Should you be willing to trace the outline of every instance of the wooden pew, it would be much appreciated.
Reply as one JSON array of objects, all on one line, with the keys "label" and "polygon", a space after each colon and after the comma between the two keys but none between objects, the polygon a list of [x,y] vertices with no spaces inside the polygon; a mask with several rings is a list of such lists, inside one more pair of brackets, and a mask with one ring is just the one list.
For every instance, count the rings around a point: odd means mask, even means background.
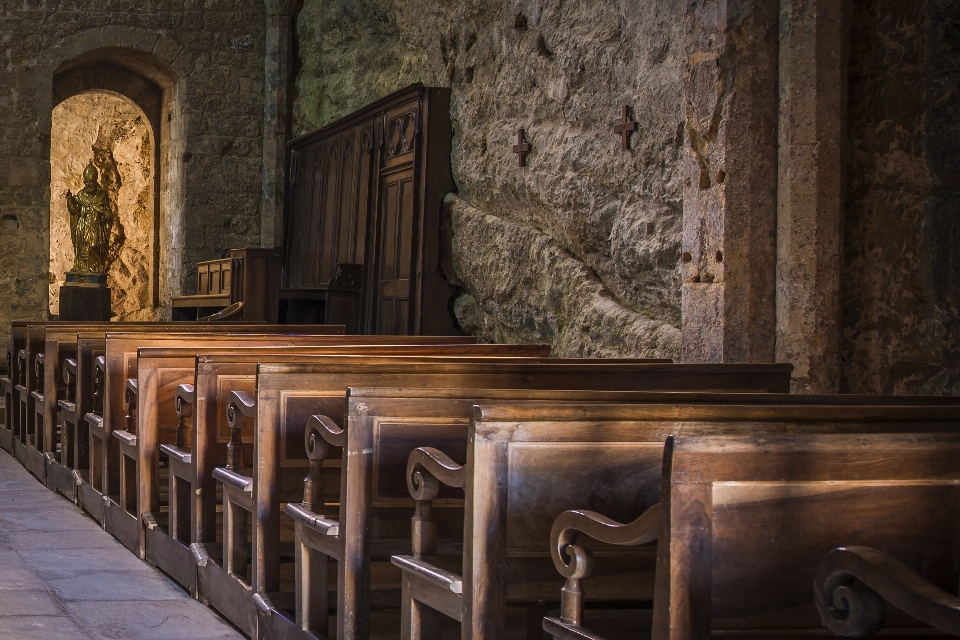
[{"label": "wooden pew", "polygon": [[[63,430],[62,403],[66,403],[66,410],[75,413],[77,401],[75,390],[78,376],[89,380],[93,365],[90,359],[87,371],[78,370],[78,334],[104,337],[107,331],[122,331],[126,333],[169,331],[180,333],[205,333],[211,331],[241,333],[260,333],[314,331],[314,326],[282,326],[252,322],[205,324],[193,322],[48,322],[44,324],[44,376],[38,383],[36,407],[37,423],[43,425],[43,447],[38,449],[45,459],[47,486],[60,492],[76,502],[77,480],[74,470],[79,469],[73,462],[77,455],[86,460],[86,439],[77,440],[73,436],[76,431],[76,415],[69,415],[68,428]],[[81,420],[83,435],[86,431],[86,423]],[[79,445],[83,452],[76,451]]]},{"label": "wooden pew", "polygon": [[[677,365],[608,361],[568,360],[492,362],[460,362],[395,358],[323,366],[262,364],[259,369],[256,400],[239,397],[231,405],[235,415],[256,416],[257,424],[254,452],[257,463],[252,475],[225,468],[213,472],[224,487],[224,567],[200,556],[199,593],[241,628],[253,629],[252,607],[240,608],[238,603],[249,603],[254,592],[262,610],[269,610],[275,594],[280,590],[280,502],[299,501],[303,475],[309,465],[301,444],[305,422],[310,415],[322,414],[342,428],[344,411],[346,386],[468,387],[549,385],[545,373],[561,367],[578,365],[612,389],[637,388],[639,371],[646,371],[645,385],[668,388],[684,378],[668,367]],[[247,552],[240,539],[230,540],[240,525],[231,522],[230,514],[254,513],[251,579],[244,579]],[[736,376],[698,375],[696,367],[686,370],[687,384],[725,386],[744,381]],[[755,385],[771,385],[771,372],[778,372],[781,391],[788,382],[789,365],[758,367],[751,372]],[[242,427],[242,421],[234,423],[233,429]],[[282,602],[275,608],[285,608]]]},{"label": "wooden pew", "polygon": [[[660,515],[657,582],[653,629],[653,638],[694,638],[716,633],[753,636],[758,630],[794,636],[824,634],[812,587],[822,555],[841,544],[881,548],[940,589],[955,589],[960,573],[960,521],[955,511],[944,506],[956,504],[960,494],[960,435],[905,428],[903,433],[759,438],[674,438],[664,453],[664,498]],[[891,608],[885,635],[923,634],[918,621]],[[862,592],[853,594],[849,604],[870,603]]]},{"label": "wooden pew", "polygon": [[7,349],[7,368],[8,376],[2,379],[6,413],[5,423],[0,431],[0,444],[9,454],[14,455],[14,440],[19,437],[20,408],[16,385],[21,384],[22,374],[17,357],[20,350],[24,348],[27,335],[27,328],[30,322],[22,321],[11,322],[11,342]]},{"label": "wooden pew", "polygon": [[3,418],[0,422],[0,448],[8,452],[12,451],[12,442],[13,438],[12,425],[10,421],[12,402],[13,382],[11,376],[11,362],[12,358],[11,347],[6,348],[5,360],[6,364],[5,375],[0,378],[0,391],[2,391],[4,398],[4,411]]},{"label": "wooden pew", "polygon": [[118,496],[120,484],[120,442],[112,438],[113,429],[123,429],[127,426],[126,381],[136,375],[137,348],[142,345],[168,346],[192,344],[202,346],[227,340],[230,345],[244,340],[270,344],[306,344],[311,336],[342,334],[342,325],[316,325],[303,329],[296,327],[303,335],[286,333],[291,329],[275,324],[259,333],[237,333],[220,331],[217,325],[210,325],[206,332],[172,333],[164,331],[121,333],[107,333],[104,338],[82,334],[78,336],[78,357],[81,362],[93,361],[91,411],[84,413],[78,407],[69,418],[85,422],[88,441],[89,481],[77,486],[77,503],[101,524],[105,523],[106,503],[103,496]]},{"label": "wooden pew", "polygon": [[[311,508],[288,504],[285,512],[297,521],[297,529],[325,546],[314,548],[313,562],[323,566],[327,557],[338,560],[338,611],[349,614],[338,621],[346,637],[366,637],[369,616],[371,556],[387,561],[390,555],[409,547],[408,524],[410,501],[403,486],[406,458],[410,451],[425,442],[463,454],[466,449],[466,427],[473,401],[483,399],[519,400],[527,398],[556,402],[576,398],[598,402],[655,402],[660,396],[654,393],[545,391],[537,389],[614,389],[604,372],[610,361],[599,361],[601,376],[591,373],[590,361],[571,361],[579,364],[543,370],[537,378],[518,380],[502,377],[489,382],[489,389],[351,389],[348,399],[345,433],[324,415],[311,419],[306,436],[325,446],[308,446],[312,469],[306,484],[330,486],[332,479],[319,476],[326,458],[324,451],[342,447],[343,480],[340,495],[334,494],[333,503],[339,502],[339,521],[336,509],[324,509],[322,495],[309,498],[305,489],[304,504],[314,503]],[[715,367],[674,365],[668,377],[661,371],[653,375],[622,370],[619,388],[681,387],[685,384],[711,386],[707,374],[720,374],[725,379],[716,384],[764,391],[783,390],[789,387],[789,367]],[[300,611],[300,623],[326,636],[326,609],[318,604],[308,608],[318,616],[311,620]],[[274,635],[281,638],[280,627],[291,627],[290,614],[279,613],[274,620],[259,623],[274,626]],[[373,545],[394,551],[373,551]],[[696,394],[703,402],[710,394]],[[494,390],[506,385],[516,390]],[[317,578],[317,584],[326,584],[322,578]]]},{"label": "wooden pew", "polygon": [[[185,403],[190,404],[180,385],[195,385],[196,357],[219,352],[226,353],[245,363],[249,372],[245,380],[254,385],[257,362],[265,360],[302,361],[311,355],[344,354],[393,350],[416,353],[429,343],[437,345],[433,349],[473,355],[548,354],[546,345],[476,345],[471,338],[410,337],[274,336],[205,336],[203,340],[193,341],[154,340],[149,343],[141,341],[135,377],[127,380],[125,398],[127,406],[126,429],[119,429],[115,419],[112,434],[120,443],[119,502],[107,502],[106,528],[132,550],[144,557],[143,538],[138,524],[144,512],[160,517],[160,488],[157,467],[161,451],[177,460],[191,454],[193,436],[189,425],[180,423]],[[113,509],[124,524],[109,525]],[[235,372],[231,379],[231,385],[241,384]],[[218,395],[215,390],[208,400],[216,403]],[[178,345],[157,348],[161,342]],[[368,348],[361,344],[365,339],[372,343]]]},{"label": "wooden pew", "polygon": [[[473,413],[465,465],[458,464],[436,449],[422,448],[412,453],[407,468],[412,496],[420,501],[414,518],[425,521],[414,527],[413,556],[396,556],[393,561],[403,570],[404,607],[403,638],[431,637],[439,622],[437,610],[462,623],[462,638],[504,638],[507,603],[527,604],[555,600],[565,582],[558,576],[548,580],[550,532],[554,519],[567,509],[596,510],[619,522],[630,522],[659,500],[662,442],[668,434],[774,434],[813,432],[864,433],[922,428],[955,433],[960,426],[955,405],[945,402],[924,406],[912,401],[904,406],[804,405],[801,397],[796,404],[740,404],[743,399],[732,396],[723,404],[663,404],[607,406],[533,403],[514,406],[480,405]],[[619,558],[607,552],[604,568],[583,591],[600,600],[641,600],[653,597],[654,553],[634,549]],[[463,551],[455,567],[429,557],[435,556],[427,514],[439,483],[463,488],[465,497]],[[736,600],[739,587],[730,581],[723,592]],[[745,546],[725,561],[752,557]]]},{"label": "wooden pew", "polygon": [[23,331],[19,349],[12,353],[18,377],[14,384],[14,410],[16,414],[14,421],[15,438],[13,444],[13,454],[21,464],[42,481],[44,477],[41,458],[29,455],[35,450],[37,434],[35,416],[35,398],[32,393],[37,389],[37,371],[34,365],[34,356],[42,350],[42,340],[44,323],[28,323]]},{"label": "wooden pew", "polygon": [[[184,444],[140,437],[141,465],[151,473],[143,460],[164,456],[168,458],[170,482],[168,520],[166,524],[156,499],[159,494],[159,476],[140,475],[141,510],[146,526],[144,541],[145,559],[166,572],[196,596],[197,566],[189,545],[194,542],[216,543],[217,486],[211,474],[214,468],[224,466],[231,433],[227,419],[227,397],[231,391],[255,393],[257,364],[261,362],[300,362],[321,355],[356,353],[374,353],[386,347],[396,353],[415,353],[424,345],[456,345],[457,352],[468,350],[475,355],[495,353],[499,355],[549,355],[549,348],[544,345],[474,345],[471,338],[451,337],[364,336],[331,338],[328,346],[287,348],[269,347],[249,347],[222,354],[193,354],[197,362],[188,382],[179,384],[175,392],[175,406],[179,423],[178,439]],[[151,358],[169,359],[187,351],[142,349],[140,353],[140,371],[149,368]],[[252,424],[240,436],[242,444],[252,445]],[[138,434],[151,426],[144,418],[139,418]],[[161,410],[171,412],[173,405]]]}]

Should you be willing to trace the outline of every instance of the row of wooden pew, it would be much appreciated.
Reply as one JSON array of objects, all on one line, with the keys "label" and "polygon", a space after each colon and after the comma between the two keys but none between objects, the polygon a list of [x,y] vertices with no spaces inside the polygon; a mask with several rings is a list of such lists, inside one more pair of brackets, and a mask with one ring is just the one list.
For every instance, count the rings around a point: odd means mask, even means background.
[{"label": "row of wooden pew", "polygon": [[[812,583],[818,562],[834,547],[854,543],[886,550],[939,586],[955,588],[960,571],[960,528],[941,507],[960,485],[960,404],[955,399],[788,395],[791,365],[680,365],[665,360],[551,359],[545,345],[482,345],[460,337],[347,336],[335,325],[14,323],[4,386],[7,417],[0,443],[48,486],[76,502],[131,551],[162,570],[253,638],[541,638],[545,632],[559,638],[639,637],[686,638],[726,635],[823,634]],[[824,568],[818,597],[825,611],[838,610],[853,582]],[[897,613],[887,625],[912,635],[918,624]],[[833,553],[842,562],[876,556]]]}]

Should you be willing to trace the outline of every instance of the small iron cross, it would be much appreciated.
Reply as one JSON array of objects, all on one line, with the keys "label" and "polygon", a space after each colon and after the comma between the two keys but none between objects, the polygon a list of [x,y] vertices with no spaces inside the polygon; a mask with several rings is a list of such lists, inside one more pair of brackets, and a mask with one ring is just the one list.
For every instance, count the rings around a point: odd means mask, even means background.
[{"label": "small iron cross", "polygon": [[628,105],[623,105],[622,110],[621,123],[613,127],[613,131],[621,136],[623,150],[630,149],[630,133],[637,129],[637,124],[629,118]]},{"label": "small iron cross", "polygon": [[518,165],[521,167],[525,167],[525,155],[530,152],[531,146],[529,143],[524,142],[524,128],[517,129],[517,144],[513,145],[512,152],[518,155]]}]

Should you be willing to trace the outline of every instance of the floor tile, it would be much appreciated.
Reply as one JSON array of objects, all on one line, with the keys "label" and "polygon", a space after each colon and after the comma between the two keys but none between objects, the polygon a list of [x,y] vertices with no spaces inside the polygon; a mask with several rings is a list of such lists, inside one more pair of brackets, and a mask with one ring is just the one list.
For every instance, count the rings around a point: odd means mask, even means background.
[{"label": "floor tile", "polygon": [[131,615],[132,608],[129,603],[105,602],[80,602],[68,604],[68,609],[98,638],[114,640],[191,640],[240,639],[244,636],[214,615],[205,607],[194,600],[180,602],[142,602],[136,604],[136,615]]},{"label": "floor tile", "polygon": [[47,583],[63,601],[86,600],[105,600],[124,601],[147,600],[152,601],[189,599],[189,594],[170,583],[168,579],[159,575],[128,574],[115,572],[97,572],[56,580],[48,580]]},{"label": "floor tile", "polygon": [[30,615],[45,616],[63,615],[63,610],[52,594],[45,589],[22,590],[11,590],[0,593],[0,616],[26,616]]},{"label": "floor tile", "polygon": [[89,640],[93,637],[86,633],[78,624],[68,617],[64,616],[51,617],[47,616],[0,616],[0,638],[48,640]]}]

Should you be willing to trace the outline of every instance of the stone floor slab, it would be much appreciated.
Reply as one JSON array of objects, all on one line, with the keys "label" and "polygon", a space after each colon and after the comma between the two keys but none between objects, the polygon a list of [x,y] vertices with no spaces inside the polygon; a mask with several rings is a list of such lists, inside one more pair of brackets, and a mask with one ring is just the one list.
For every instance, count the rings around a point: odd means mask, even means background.
[{"label": "stone floor slab", "polygon": [[95,638],[107,640],[220,640],[242,638],[240,633],[221,620],[198,602],[192,600],[183,602],[137,602],[135,612],[129,604],[113,602],[93,602],[71,603],[68,607],[91,632]]},{"label": "stone floor slab", "polygon": [[45,616],[53,616],[62,615],[64,611],[56,599],[45,588],[29,590],[12,590],[4,591],[0,596],[2,604],[2,617],[11,616],[28,616],[32,615]]},{"label": "stone floor slab", "polygon": [[101,640],[110,639],[152,640],[238,640],[245,637],[224,621],[212,610],[197,602],[160,572],[139,560],[73,504],[42,486],[5,452],[0,452],[0,640],[16,638]]},{"label": "stone floor slab", "polygon": [[181,589],[175,586],[167,579],[158,575],[128,574],[116,572],[108,572],[101,571],[58,580],[50,580],[46,582],[63,601],[88,600],[138,601],[147,600],[154,601],[163,600],[190,600],[189,596]]},{"label": "stone floor slab", "polygon": [[47,616],[12,616],[0,615],[0,638],[8,638],[46,640],[90,640],[93,638],[73,620],[66,616],[51,617]]}]

